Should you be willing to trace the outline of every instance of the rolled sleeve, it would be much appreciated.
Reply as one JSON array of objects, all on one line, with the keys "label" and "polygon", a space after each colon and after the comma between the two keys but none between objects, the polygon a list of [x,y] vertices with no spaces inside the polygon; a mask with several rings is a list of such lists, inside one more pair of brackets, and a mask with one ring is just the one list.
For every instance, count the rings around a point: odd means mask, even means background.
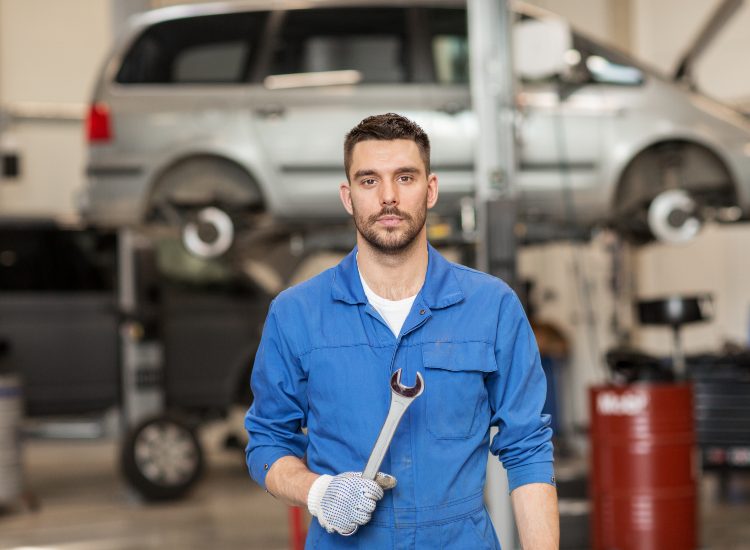
[{"label": "rolled sleeve", "polygon": [[275,447],[258,447],[248,454],[248,466],[251,477],[263,488],[266,489],[266,476],[271,467],[277,460],[285,456],[289,456],[293,454],[297,457],[296,453],[291,453],[288,449]]},{"label": "rolled sleeve", "polygon": [[554,484],[552,434],[549,415],[541,413],[546,397],[546,379],[542,368],[538,350],[532,331],[518,298],[510,291],[503,299],[499,318],[495,351],[498,370],[487,381],[489,398],[492,408],[491,424],[498,427],[498,432],[492,440],[490,448],[491,452],[498,456],[507,472],[511,491],[524,484],[540,482]]},{"label": "rolled sleeve", "polygon": [[545,483],[555,486],[555,481],[553,461],[548,462],[534,463],[520,466],[507,470],[508,479],[510,492],[523,485],[534,483]]},{"label": "rolled sleeve", "polygon": [[251,383],[254,400],[245,417],[245,425],[249,438],[246,450],[246,460],[251,477],[262,487],[266,489],[266,474],[275,461],[284,456],[304,457],[307,446],[307,437],[302,430],[306,422],[307,408],[307,378],[298,357],[288,339],[280,328],[278,312],[274,301],[270,309],[254,364]]}]

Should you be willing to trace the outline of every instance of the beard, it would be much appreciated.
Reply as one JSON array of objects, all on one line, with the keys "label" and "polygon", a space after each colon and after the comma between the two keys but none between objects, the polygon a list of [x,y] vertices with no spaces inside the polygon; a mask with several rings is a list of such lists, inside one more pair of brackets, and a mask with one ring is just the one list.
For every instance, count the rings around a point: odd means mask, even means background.
[{"label": "beard", "polygon": [[[422,208],[416,212],[413,216],[395,207],[386,206],[378,213],[367,217],[361,216],[353,206],[353,215],[355,226],[364,239],[378,252],[389,255],[396,255],[407,249],[413,244],[426,222],[427,202],[426,198]],[[401,227],[390,227],[378,228],[378,219],[383,216],[399,216],[402,220]]]}]

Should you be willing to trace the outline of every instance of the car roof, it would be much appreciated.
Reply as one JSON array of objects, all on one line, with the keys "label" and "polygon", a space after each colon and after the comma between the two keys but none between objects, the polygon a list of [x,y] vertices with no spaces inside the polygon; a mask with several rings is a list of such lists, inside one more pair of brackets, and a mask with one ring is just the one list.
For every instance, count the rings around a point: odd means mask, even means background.
[{"label": "car roof", "polygon": [[[156,9],[137,14],[130,18],[126,26],[127,31],[122,35],[113,51],[114,57],[119,57],[145,28],[163,22],[205,16],[258,11],[275,11],[305,9],[320,7],[379,7],[465,7],[468,0],[283,0],[228,0],[175,5]],[[657,69],[635,58],[611,44],[605,44],[567,23],[580,38],[599,45],[615,53],[636,67],[662,80],[670,81],[670,78]],[[547,18],[565,20],[563,16],[519,0],[510,0],[511,9],[521,15],[538,19]],[[107,65],[115,66],[118,62]]]},{"label": "car roof", "polygon": [[[128,25],[132,31],[161,22],[186,18],[242,12],[305,9],[317,7],[378,7],[431,6],[458,7],[466,5],[466,0],[409,0],[405,2],[401,0],[231,0],[223,1],[183,4],[150,10],[136,15],[129,20]],[[512,9],[516,12],[531,16],[561,17],[545,10],[519,1],[511,1]]]}]

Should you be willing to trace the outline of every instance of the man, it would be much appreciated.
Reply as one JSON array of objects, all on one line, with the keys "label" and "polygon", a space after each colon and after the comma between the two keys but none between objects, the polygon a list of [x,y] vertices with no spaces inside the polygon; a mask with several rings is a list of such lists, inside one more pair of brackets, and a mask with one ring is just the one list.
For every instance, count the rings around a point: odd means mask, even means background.
[{"label": "man", "polygon": [[[344,147],[347,182],[340,184],[340,196],[357,229],[357,247],[337,266],[279,295],[271,305],[251,379],[254,402],[245,419],[248,432],[247,462],[252,477],[270,493],[292,505],[306,505],[314,517],[307,539],[307,548],[418,549],[498,549],[499,545],[482,500],[488,450],[499,456],[507,470],[516,520],[524,549],[557,549],[559,532],[548,417],[541,415],[546,386],[532,332],[515,294],[500,280],[445,260],[427,243],[425,218],[438,199],[438,178],[430,172],[429,139],[420,127],[404,117],[390,113],[365,119],[347,135]],[[404,414],[382,465],[376,481],[360,478],[390,404],[389,376],[400,368],[404,385],[414,385],[417,371],[424,377],[424,391]],[[499,433],[490,441],[490,426],[499,426]]]}]

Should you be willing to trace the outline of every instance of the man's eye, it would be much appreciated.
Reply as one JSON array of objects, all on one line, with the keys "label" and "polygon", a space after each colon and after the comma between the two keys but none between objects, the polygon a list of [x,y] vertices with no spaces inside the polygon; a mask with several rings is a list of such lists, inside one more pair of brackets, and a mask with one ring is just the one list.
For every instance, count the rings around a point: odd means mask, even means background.
[{"label": "man's eye", "polygon": [[413,177],[408,175],[404,175],[399,177],[399,181],[406,183],[407,183],[413,180]]},{"label": "man's eye", "polygon": [[371,185],[375,184],[376,180],[371,178],[363,180],[362,179],[362,184],[365,185]]}]

